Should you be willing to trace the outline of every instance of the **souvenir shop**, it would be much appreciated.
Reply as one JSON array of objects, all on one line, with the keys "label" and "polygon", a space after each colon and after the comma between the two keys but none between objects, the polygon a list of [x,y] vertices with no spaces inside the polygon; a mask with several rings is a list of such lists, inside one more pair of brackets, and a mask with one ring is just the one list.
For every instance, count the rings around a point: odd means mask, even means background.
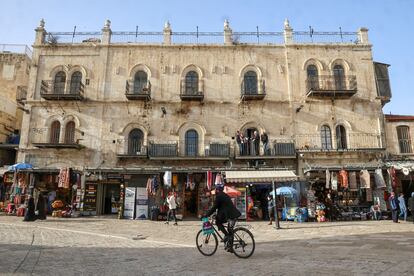
[{"label": "souvenir shop", "polygon": [[309,185],[306,198],[309,218],[320,222],[340,220],[351,220],[355,219],[362,220],[369,219],[371,214],[370,209],[374,202],[379,203],[382,210],[387,211],[386,201],[384,195],[389,189],[388,181],[385,181],[386,170],[384,170],[380,167],[374,168],[337,168],[332,167],[328,168],[321,168],[315,169],[305,172],[309,180]]},{"label": "souvenir shop", "polygon": [[29,182],[29,175],[23,172],[5,171],[0,180],[0,212],[5,214],[10,215],[24,216],[25,208],[25,204],[28,198]]},{"label": "souvenir shop", "polygon": [[237,194],[235,193],[234,201],[237,207],[242,214],[242,219],[253,220],[269,220],[268,205],[268,199],[269,195],[273,190],[273,185],[272,181],[275,182],[275,187],[294,187],[295,194],[291,196],[283,195],[278,195],[278,203],[279,217],[283,217],[282,214],[291,212],[290,209],[295,210],[300,206],[300,200],[303,196],[304,192],[304,184],[300,182],[297,182],[297,177],[293,171],[283,171],[226,171],[225,174],[226,190],[228,187],[240,192]]}]

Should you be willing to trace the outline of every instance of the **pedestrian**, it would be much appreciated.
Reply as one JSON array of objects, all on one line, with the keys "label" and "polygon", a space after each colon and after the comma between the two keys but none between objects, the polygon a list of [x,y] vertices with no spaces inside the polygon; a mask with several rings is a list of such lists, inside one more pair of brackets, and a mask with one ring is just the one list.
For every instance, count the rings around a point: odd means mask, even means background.
[{"label": "pedestrian", "polygon": [[381,216],[381,211],[379,199],[378,197],[375,201],[375,203],[372,207],[371,205],[371,211],[373,215],[373,218],[376,220],[380,220]]},{"label": "pedestrian", "polygon": [[414,222],[414,191],[413,193],[412,191],[411,196],[408,201],[408,206],[410,210],[413,220],[413,224]]},{"label": "pedestrian", "polygon": [[236,142],[238,146],[239,149],[239,153],[241,157],[243,155],[242,144],[242,133],[241,135],[240,130],[237,130],[236,135]]},{"label": "pedestrian", "polygon": [[178,225],[177,223],[176,212],[177,204],[175,196],[173,192],[170,192],[167,198],[167,201],[169,209],[167,213],[167,220],[165,223],[165,224],[169,224],[169,220],[171,215],[173,216],[174,220],[174,225]]},{"label": "pedestrian", "polygon": [[405,200],[404,195],[401,191],[399,198],[398,196],[399,204],[400,212],[399,216],[402,217],[404,217],[404,221],[408,220],[407,219],[407,207],[405,203]]},{"label": "pedestrian", "polygon": [[392,218],[393,222],[398,223],[398,207],[399,205],[398,198],[396,197],[394,192],[391,192],[391,194],[388,200],[389,200],[391,210],[392,214]]},{"label": "pedestrian", "polygon": [[268,155],[268,136],[266,132],[264,131],[263,131],[261,136],[260,138],[263,145],[263,147],[264,155]]},{"label": "pedestrian", "polygon": [[258,133],[258,131],[254,131],[253,136],[253,140],[252,138],[254,150],[254,155],[259,155],[260,149],[260,137]]},{"label": "pedestrian", "polygon": [[272,225],[272,222],[275,215],[274,208],[274,202],[273,197],[270,193],[267,199],[268,201],[268,207],[269,221],[269,225]]},{"label": "pedestrian", "polygon": [[36,204],[36,209],[37,213],[36,218],[41,220],[45,220],[46,218],[46,208],[47,208],[46,204],[46,200],[43,194],[41,192],[38,197],[37,206]]},{"label": "pedestrian", "polygon": [[28,200],[26,209],[24,219],[24,221],[34,221],[36,220],[35,209],[34,199],[33,197],[29,195],[29,199]]}]

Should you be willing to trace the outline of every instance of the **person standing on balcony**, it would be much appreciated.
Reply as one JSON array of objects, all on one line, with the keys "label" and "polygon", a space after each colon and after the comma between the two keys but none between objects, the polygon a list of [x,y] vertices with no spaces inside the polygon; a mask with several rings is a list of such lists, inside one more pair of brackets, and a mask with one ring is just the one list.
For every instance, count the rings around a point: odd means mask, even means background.
[{"label": "person standing on balcony", "polygon": [[259,155],[260,143],[260,137],[257,131],[254,131],[253,136],[253,140],[252,138],[253,143],[254,153],[253,155]]},{"label": "person standing on balcony", "polygon": [[238,146],[239,150],[240,157],[242,154],[243,156],[242,141],[242,133],[241,135],[240,130],[237,130],[236,135],[236,142]]},{"label": "person standing on balcony", "polygon": [[264,131],[263,131],[261,136],[260,138],[262,142],[263,145],[264,155],[268,155],[268,142],[269,142],[267,133]]}]

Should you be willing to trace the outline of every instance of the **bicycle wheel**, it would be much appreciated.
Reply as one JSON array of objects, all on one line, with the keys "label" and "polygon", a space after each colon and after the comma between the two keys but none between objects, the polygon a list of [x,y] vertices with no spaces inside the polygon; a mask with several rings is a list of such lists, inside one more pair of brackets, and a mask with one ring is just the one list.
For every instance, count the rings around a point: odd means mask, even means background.
[{"label": "bicycle wheel", "polygon": [[196,242],[197,248],[202,255],[207,256],[212,256],[216,251],[218,247],[218,241],[217,237],[215,233],[204,235],[200,229],[196,237]]},{"label": "bicycle wheel", "polygon": [[239,227],[234,229],[234,233],[233,250],[235,255],[240,258],[249,258],[254,253],[255,247],[255,241],[252,233],[247,229],[242,227]]}]

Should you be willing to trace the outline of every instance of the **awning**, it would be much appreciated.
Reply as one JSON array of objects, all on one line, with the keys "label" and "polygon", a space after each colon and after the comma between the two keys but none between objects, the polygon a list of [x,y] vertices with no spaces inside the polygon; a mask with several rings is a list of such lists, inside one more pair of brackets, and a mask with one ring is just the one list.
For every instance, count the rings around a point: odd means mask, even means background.
[{"label": "awning", "polygon": [[277,182],[290,181],[294,181],[298,179],[294,172],[289,170],[282,170],[264,171],[256,170],[254,171],[225,171],[225,176],[226,182],[235,183],[239,183],[262,182],[260,183],[276,181]]}]

